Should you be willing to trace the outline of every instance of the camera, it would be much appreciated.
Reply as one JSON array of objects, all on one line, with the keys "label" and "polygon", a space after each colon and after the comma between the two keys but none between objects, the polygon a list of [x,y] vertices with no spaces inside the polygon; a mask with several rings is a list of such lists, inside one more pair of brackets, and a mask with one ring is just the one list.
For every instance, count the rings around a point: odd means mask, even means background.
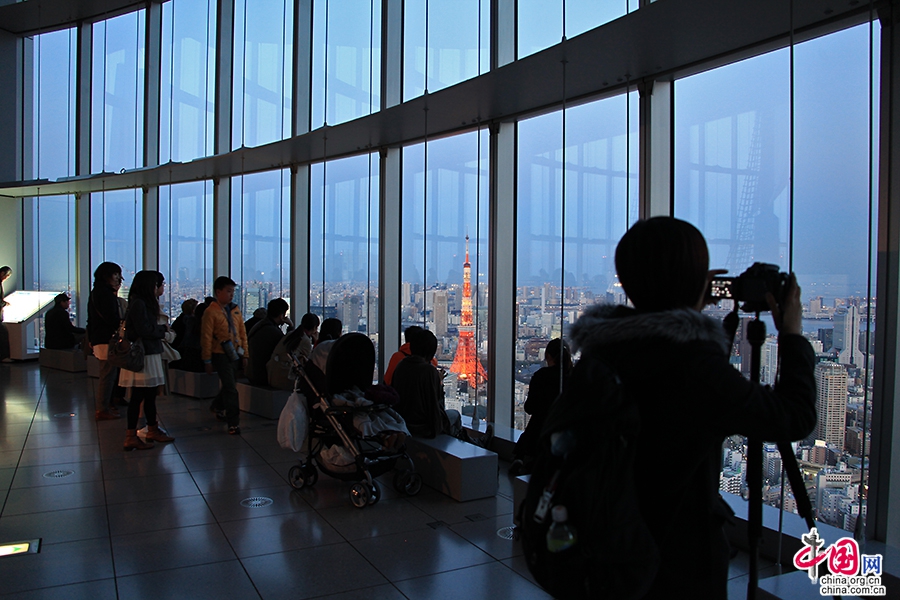
[{"label": "camera", "polygon": [[745,312],[764,312],[770,310],[769,306],[766,300],[766,294],[771,293],[779,307],[784,299],[788,274],[780,271],[778,265],[756,262],[738,277],[716,277],[711,280],[707,294],[709,300],[731,299],[737,302],[742,302],[741,310]]}]

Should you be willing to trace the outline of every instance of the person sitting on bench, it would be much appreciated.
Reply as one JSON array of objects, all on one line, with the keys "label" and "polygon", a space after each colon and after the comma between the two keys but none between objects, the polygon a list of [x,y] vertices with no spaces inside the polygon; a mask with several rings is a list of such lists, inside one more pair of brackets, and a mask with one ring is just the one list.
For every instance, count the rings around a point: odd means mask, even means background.
[{"label": "person sitting on bench", "polygon": [[48,349],[73,349],[85,338],[85,329],[77,327],[71,323],[69,312],[70,298],[66,293],[59,293],[54,300],[54,307],[49,310],[44,317],[45,333],[44,347]]}]

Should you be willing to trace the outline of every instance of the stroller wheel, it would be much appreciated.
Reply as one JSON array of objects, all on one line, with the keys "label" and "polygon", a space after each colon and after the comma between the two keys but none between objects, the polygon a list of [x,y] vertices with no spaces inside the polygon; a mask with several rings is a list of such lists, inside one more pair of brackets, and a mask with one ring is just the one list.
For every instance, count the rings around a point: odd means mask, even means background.
[{"label": "stroller wheel", "polygon": [[370,497],[368,501],[368,505],[374,505],[379,501],[381,494],[380,489],[377,483],[373,482],[370,489]]},{"label": "stroller wheel", "polygon": [[405,493],[407,484],[412,471],[405,469],[395,472],[393,479],[393,486],[398,493]]},{"label": "stroller wheel", "polygon": [[307,464],[304,471],[307,486],[313,486],[317,483],[318,479],[318,469],[312,464]]},{"label": "stroller wheel", "polygon": [[414,496],[418,494],[422,487],[422,478],[420,474],[414,472],[410,473],[409,477],[406,482],[405,486],[405,490],[406,494],[410,496]]},{"label": "stroller wheel", "polygon": [[350,489],[350,500],[353,505],[358,508],[364,508],[370,502],[370,492],[366,485],[359,483],[354,483]]},{"label": "stroller wheel", "polygon": [[290,485],[295,489],[302,489],[307,483],[307,478],[303,468],[299,465],[291,467],[288,474]]}]

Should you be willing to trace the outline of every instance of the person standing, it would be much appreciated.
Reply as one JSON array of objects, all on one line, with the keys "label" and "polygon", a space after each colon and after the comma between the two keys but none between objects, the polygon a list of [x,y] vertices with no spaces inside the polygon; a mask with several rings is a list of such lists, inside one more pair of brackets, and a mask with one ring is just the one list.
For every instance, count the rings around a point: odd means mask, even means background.
[{"label": "person standing", "polygon": [[232,302],[236,283],[227,276],[219,276],[214,283],[214,300],[203,313],[201,329],[201,355],[206,373],[210,374],[217,371],[222,387],[209,408],[221,419],[227,422],[229,435],[240,435],[238,394],[236,387],[236,372],[239,367],[245,369],[250,355],[243,321],[240,308]]},{"label": "person standing", "polygon": [[[162,350],[162,342],[169,331],[168,325],[159,323],[160,310],[157,291],[159,272],[144,270],[135,275],[129,294],[129,305],[125,320],[125,336],[132,344],[142,342],[144,349],[144,368],[138,372],[120,369],[120,385],[131,389],[131,398],[127,413],[126,437],[123,446],[125,450],[145,450],[153,447],[153,441],[162,442],[170,442],[175,440],[158,427],[155,401],[159,386],[165,384],[165,375],[161,356]],[[137,427],[142,403],[147,425],[146,443],[137,436]]]},{"label": "person standing", "polygon": [[108,362],[108,343],[117,330],[124,315],[117,295],[123,280],[121,266],[112,262],[103,262],[95,269],[93,288],[90,294],[88,303],[87,336],[93,350],[93,355],[99,360],[99,376],[95,396],[95,417],[97,421],[121,418],[120,414],[112,405],[112,395],[118,379],[118,369]]}]

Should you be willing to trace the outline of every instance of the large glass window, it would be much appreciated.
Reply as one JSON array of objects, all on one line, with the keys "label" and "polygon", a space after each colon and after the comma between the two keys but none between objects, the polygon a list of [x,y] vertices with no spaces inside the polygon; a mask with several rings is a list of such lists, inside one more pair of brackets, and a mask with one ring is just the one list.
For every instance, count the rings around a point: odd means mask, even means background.
[{"label": "large glass window", "polygon": [[563,35],[570,38],[620,17],[638,8],[638,0],[618,0],[612,1],[582,0],[517,0],[517,56],[521,58],[539,51],[561,42]]},{"label": "large glass window", "polygon": [[323,318],[337,318],[341,320],[344,332],[359,332],[368,335],[378,348],[378,308],[379,154],[370,154],[313,165],[311,173],[310,250],[310,310]]},{"label": "large glass window", "polygon": [[637,219],[638,170],[638,99],[636,93],[630,93],[521,121],[518,126],[517,219],[517,309],[516,374],[514,418],[516,428],[523,429],[528,418],[523,409],[531,376],[540,366],[547,343],[553,338],[566,337],[568,328],[586,307],[597,302],[622,302],[623,298],[615,275],[614,256],[616,244],[631,223]]},{"label": "large glass window", "polygon": [[265,308],[269,300],[282,297],[289,302],[290,272],[290,241],[289,236],[290,214],[290,170],[277,170],[243,176],[236,176],[232,180],[231,259],[232,270],[230,277],[238,283],[234,301],[239,304],[246,320],[258,308]]},{"label": "large glass window", "polygon": [[143,268],[143,222],[142,199],[143,195],[141,190],[120,190],[91,194],[91,264],[93,268],[105,261],[115,262],[121,266],[124,278],[122,296],[130,285],[134,274]]},{"label": "large glass window", "polygon": [[234,12],[233,115],[232,148],[257,146],[290,137],[291,127],[293,32],[293,2],[289,0],[235,0]]},{"label": "large glass window", "polygon": [[489,71],[490,65],[490,0],[427,0],[423,2],[407,2],[404,6],[404,100],[422,95],[426,89],[433,92]]},{"label": "large glass window", "polygon": [[401,302],[401,326],[418,325],[432,331],[438,339],[438,363],[449,374],[444,378],[446,406],[470,416],[476,411],[480,419],[486,416],[487,347],[488,215],[488,131],[483,130],[406,147],[403,152]]},{"label": "large glass window", "polygon": [[339,2],[316,0],[313,7],[313,26],[312,128],[318,128],[324,124],[333,125],[352,120],[378,111],[380,106],[381,20],[381,0],[343,0]]},{"label": "large glass window", "polygon": [[163,4],[163,25],[161,71],[160,136],[160,163],[171,161],[182,162],[213,154],[215,70],[215,41],[216,1],[190,2],[183,0],[174,0]]},{"label": "large glass window", "polygon": [[[861,525],[865,510],[872,388],[876,205],[874,149],[877,141],[878,58],[879,30],[876,22],[797,44],[793,54],[793,99],[791,92],[791,53],[788,48],[676,82],[676,126],[675,215],[697,224],[709,241],[712,267],[724,267],[737,275],[757,260],[797,272],[804,304],[803,331],[819,354],[817,372],[819,425],[797,452],[808,480],[815,483],[814,503],[819,520],[851,531]],[[721,490],[738,493],[745,484],[745,439],[736,437],[725,442]],[[780,458],[774,448],[766,450],[766,502],[797,512],[791,491],[781,488]],[[774,327],[767,317],[769,339],[763,349],[763,381],[773,382],[778,353]],[[738,336],[736,358],[743,372],[749,373],[749,347]]]},{"label": "large glass window", "polygon": [[212,229],[213,225],[213,200],[212,183],[208,181],[159,187],[159,266],[167,280],[166,293],[161,300],[161,306],[171,318],[179,315],[182,302],[192,298],[202,302],[204,298],[212,293],[213,267]]},{"label": "large glass window", "polygon": [[113,172],[143,166],[144,64],[145,40],[145,11],[141,10],[93,24],[93,52],[92,57],[91,172]]}]

